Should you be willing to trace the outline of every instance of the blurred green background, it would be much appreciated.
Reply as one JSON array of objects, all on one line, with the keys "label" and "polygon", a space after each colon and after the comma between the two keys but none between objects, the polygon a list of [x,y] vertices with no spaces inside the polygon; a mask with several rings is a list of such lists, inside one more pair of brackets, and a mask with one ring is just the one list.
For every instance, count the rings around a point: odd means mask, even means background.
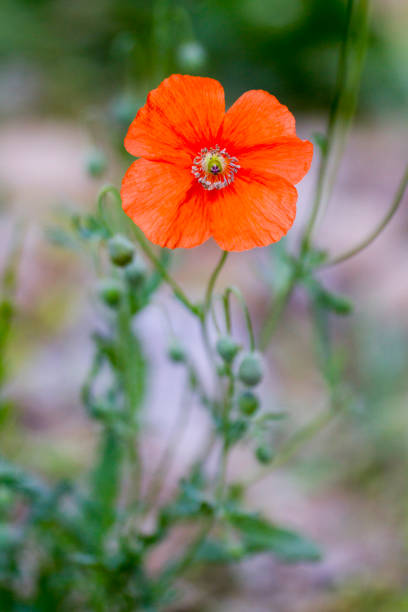
[{"label": "blurred green background", "polygon": [[[300,136],[309,138],[324,127],[334,88],[339,47],[345,24],[346,3],[342,0],[156,0],[1,0],[0,40],[0,267],[5,260],[15,225],[22,222],[25,237],[17,291],[18,317],[8,352],[6,396],[11,404],[0,420],[1,452],[52,480],[77,474],[90,463],[95,435],[80,406],[79,389],[90,360],[89,334],[95,326],[92,264],[80,253],[59,250],[46,240],[47,229],[58,222],[62,209],[92,210],[99,187],[109,180],[118,185],[129,160],[121,146],[128,125],[150,89],[172,72],[207,75],[221,80],[229,104],[246,89],[263,88],[274,94],[296,114]],[[355,400],[346,418],[311,444],[299,459],[252,491],[251,504],[305,531],[321,543],[327,554],[322,562],[313,567],[284,567],[263,558],[227,573],[205,575],[187,610],[280,612],[403,612],[408,609],[406,589],[408,509],[408,449],[408,294],[406,274],[408,217],[405,205],[382,237],[363,255],[325,274],[324,282],[357,302],[352,318],[334,328]],[[403,0],[375,0],[372,5],[368,55],[362,81],[357,120],[342,164],[334,200],[318,233],[318,243],[336,253],[352,245],[374,226],[388,205],[408,157],[407,111],[408,91],[408,3]],[[296,293],[268,356],[270,379],[267,400],[286,407],[294,422],[304,422],[321,404],[325,388],[315,370],[309,319],[303,294]],[[160,318],[143,319],[141,332],[153,372],[149,382],[153,424],[145,451],[155,456],[159,451],[174,409],[170,402],[163,417],[160,402],[175,393],[174,370],[162,359],[166,343]],[[231,256],[222,281],[240,285],[258,326],[274,283],[265,285],[259,265],[270,252],[256,252]],[[217,252],[211,243],[175,258],[175,273],[190,294],[199,298]],[[300,187],[299,214],[293,234],[295,239],[311,201],[317,153],[312,172]],[[185,333],[184,313],[165,295],[178,332]],[[247,457],[237,457],[237,472],[248,469]],[[271,279],[279,271],[271,250]],[[184,449],[188,456],[194,442]]]},{"label": "blurred green background", "polygon": [[[79,113],[89,104],[100,106],[119,100],[123,92],[144,94],[144,88],[155,86],[166,75],[173,72],[201,73],[221,80],[232,100],[245,89],[260,88],[278,92],[288,105],[314,112],[326,108],[330,101],[335,77],[338,47],[344,31],[346,3],[342,0],[182,0],[150,2],[143,0],[89,0],[85,2],[62,0],[2,0],[2,17],[0,27],[0,68],[3,83],[0,108],[2,112]],[[361,94],[361,105],[365,112],[395,111],[404,107],[408,90],[407,8],[404,0],[374,2],[369,52]]]}]

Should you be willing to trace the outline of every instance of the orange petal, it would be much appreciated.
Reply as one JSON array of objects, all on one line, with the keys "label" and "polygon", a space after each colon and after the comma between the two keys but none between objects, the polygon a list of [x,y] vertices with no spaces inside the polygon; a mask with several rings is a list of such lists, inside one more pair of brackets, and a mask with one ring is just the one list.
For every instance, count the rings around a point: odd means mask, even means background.
[{"label": "orange petal", "polygon": [[296,184],[303,178],[310,168],[313,156],[313,146],[311,142],[294,137],[285,137],[275,140],[272,144],[268,146],[255,147],[249,151],[241,153],[239,157],[239,163],[242,169],[252,173],[267,176],[272,174],[281,176],[291,183]]},{"label": "orange petal", "polygon": [[191,166],[193,157],[203,148],[213,142],[219,130],[225,111],[224,90],[218,81],[208,78],[178,75],[172,75],[161,83],[158,88],[149,93],[145,106],[140,109],[129,128],[125,141],[125,147],[133,156],[141,156],[151,160],[171,161],[187,166]]},{"label": "orange petal", "polygon": [[288,231],[292,225],[296,214],[297,189],[283,178],[278,176],[270,176],[264,180],[256,181],[241,170],[231,185],[216,193],[211,210],[211,232],[214,238],[221,248],[228,251],[241,251],[253,248],[266,246],[281,239]]},{"label": "orange petal", "polygon": [[282,105],[274,96],[263,90],[252,90],[243,94],[232,106],[226,114],[222,128],[222,143],[231,155],[236,155],[255,146],[268,145],[278,138],[289,136],[296,136],[295,127],[295,119],[286,106]]},{"label": "orange petal", "polygon": [[191,248],[200,245],[210,237],[208,208],[203,197],[203,190],[188,171],[170,164],[150,161],[139,159],[130,166],[123,179],[121,189],[122,205],[125,212],[142,230],[150,241],[163,247],[174,248],[180,247]]}]

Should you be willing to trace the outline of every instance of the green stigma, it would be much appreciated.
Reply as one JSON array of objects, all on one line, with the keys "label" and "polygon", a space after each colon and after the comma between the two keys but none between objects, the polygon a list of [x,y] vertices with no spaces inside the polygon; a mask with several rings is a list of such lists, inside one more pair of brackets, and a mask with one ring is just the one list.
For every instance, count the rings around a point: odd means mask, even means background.
[{"label": "green stigma", "polygon": [[217,175],[223,172],[225,166],[225,162],[221,155],[214,154],[210,154],[205,161],[205,166],[206,172],[215,175]]}]

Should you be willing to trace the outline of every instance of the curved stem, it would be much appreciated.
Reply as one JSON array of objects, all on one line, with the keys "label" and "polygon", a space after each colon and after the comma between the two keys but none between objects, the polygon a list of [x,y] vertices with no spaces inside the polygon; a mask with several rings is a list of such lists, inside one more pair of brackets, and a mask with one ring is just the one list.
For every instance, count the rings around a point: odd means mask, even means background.
[{"label": "curved stem", "polygon": [[356,107],[357,97],[367,45],[369,0],[348,0],[346,23],[346,31],[343,41],[339,59],[335,94],[331,108],[328,125],[326,143],[322,151],[315,198],[311,214],[302,241],[301,252],[306,253],[310,248],[312,233],[323,206],[327,206],[334,184],[345,145],[348,132]]},{"label": "curved stem", "polygon": [[164,475],[168,475],[172,466],[177,450],[181,447],[181,442],[190,421],[191,411],[193,404],[191,394],[191,390],[188,382],[180,404],[179,410],[174,423],[166,446],[160,458],[152,477],[146,497],[146,505],[148,510],[156,505],[159,500],[162,488]]},{"label": "curved stem", "polygon": [[270,474],[275,468],[279,467],[285,463],[307,442],[315,436],[318,432],[326,427],[339,412],[331,406],[327,410],[318,415],[318,416],[295,433],[284,445],[270,464],[261,469],[252,477],[242,484],[247,488],[258,483]]},{"label": "curved stem", "polygon": [[[201,312],[200,308],[192,303],[185,294],[180,286],[168,272],[154,252],[142,231],[135,225],[132,226],[134,236],[147,257],[152,263],[163,278],[172,289],[176,297],[187,307],[190,312],[196,316],[201,316]],[[117,188],[112,185],[106,185],[100,192],[98,198],[98,206],[100,213],[103,219],[103,212],[101,209],[102,203],[104,196],[110,193],[114,196],[117,201],[121,206],[121,197]]]},{"label": "curved stem", "polygon": [[211,306],[212,296],[215,284],[217,280],[218,276],[222,269],[224,265],[228,255],[228,251],[223,251],[221,256],[211,276],[210,277],[208,285],[206,290],[204,302],[204,317],[208,314]]},{"label": "curved stem", "polygon": [[342,254],[337,256],[330,260],[322,263],[320,267],[332,266],[347,260],[359,253],[372,243],[380,234],[388,224],[398,209],[401,202],[408,184],[408,164],[393,200],[389,209],[385,216],[376,228],[368,237],[351,249]]},{"label": "curved stem", "polygon": [[314,226],[318,216],[322,200],[323,192],[329,157],[332,147],[334,129],[337,122],[339,103],[341,93],[345,79],[346,57],[347,42],[352,10],[353,0],[348,0],[347,11],[347,18],[346,35],[344,36],[339,58],[335,95],[331,107],[328,121],[326,145],[322,151],[321,156],[315,197],[311,213],[302,242],[302,252],[307,251],[310,246],[310,241]]},{"label": "curved stem", "polygon": [[207,353],[212,362],[212,350],[207,328],[207,319],[211,308],[213,293],[216,281],[224,265],[228,255],[228,251],[223,251],[217,264],[210,277],[205,294],[204,303],[202,308],[200,320],[201,320],[201,328],[203,340]]},{"label": "curved stem", "polygon": [[259,343],[259,347],[261,351],[265,351],[267,348],[276,329],[281,316],[290,298],[296,282],[296,277],[293,273],[286,284],[279,293],[276,298],[275,303],[264,323],[261,333]]},{"label": "curved stem", "polygon": [[233,294],[237,299],[243,311],[250,342],[250,349],[251,351],[255,350],[255,340],[252,323],[248,307],[245,301],[241,292],[238,288],[234,286],[230,286],[225,290],[223,298],[224,304],[224,308],[226,324],[228,333],[230,333],[231,329],[230,299],[230,295]]}]

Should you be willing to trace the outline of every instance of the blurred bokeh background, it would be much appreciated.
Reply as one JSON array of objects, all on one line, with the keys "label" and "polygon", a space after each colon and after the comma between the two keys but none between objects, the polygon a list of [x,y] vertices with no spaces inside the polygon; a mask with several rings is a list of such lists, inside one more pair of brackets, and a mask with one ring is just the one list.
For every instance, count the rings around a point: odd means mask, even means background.
[{"label": "blurred bokeh background", "polygon": [[[126,129],[151,88],[172,72],[211,76],[223,82],[228,104],[247,89],[265,88],[296,114],[299,136],[310,139],[324,129],[335,82],[338,52],[345,25],[345,0],[86,0],[2,0],[0,26],[0,268],[3,264],[17,226],[24,236],[17,288],[18,317],[7,356],[8,377],[5,392],[11,407],[0,416],[1,453],[51,479],[75,475],[91,462],[95,433],[81,406],[79,391],[91,359],[90,335],[98,315],[93,301],[94,277],[91,261],[80,252],[59,248],[47,238],[67,210],[93,211],[99,188],[108,181],[118,185],[130,159],[122,147]],[[250,490],[250,504],[312,536],[326,552],[322,561],[313,565],[285,567],[263,556],[219,575],[204,575],[185,610],[304,612],[401,612],[407,609],[408,449],[408,213],[404,205],[384,234],[364,254],[323,274],[326,285],[351,297],[357,306],[352,317],[336,324],[335,332],[344,356],[349,383],[356,399],[346,418],[317,437],[296,460]],[[317,243],[335,254],[352,245],[372,229],[388,207],[408,157],[408,4],[403,0],[374,0],[368,47],[356,119],[329,209],[317,233]],[[315,367],[309,317],[301,290],[294,295],[268,354],[268,379],[264,389],[265,401],[287,410],[291,424],[305,421],[320,408],[325,388]],[[149,435],[143,452],[154,462],[172,421],[182,380],[165,358],[167,336],[160,312],[149,312],[139,323],[145,352],[151,367],[147,402]],[[258,327],[272,291],[275,266],[273,249],[230,256],[222,281],[240,285]],[[198,299],[217,256],[217,247],[210,242],[194,251],[176,254],[173,270],[185,290]],[[317,164],[317,154],[311,172],[299,187],[299,214],[288,241],[295,244],[311,203]],[[161,297],[180,336],[199,333],[165,289]],[[193,419],[173,479],[192,452],[201,422]],[[234,459],[236,474],[254,467],[245,453]]]}]

